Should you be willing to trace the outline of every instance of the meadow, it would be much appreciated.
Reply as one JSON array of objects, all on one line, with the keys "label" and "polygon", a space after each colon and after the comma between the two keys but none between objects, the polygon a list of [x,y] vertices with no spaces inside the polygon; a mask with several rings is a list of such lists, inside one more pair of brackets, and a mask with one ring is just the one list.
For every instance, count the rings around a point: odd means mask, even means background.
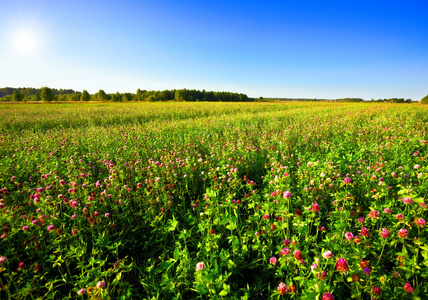
[{"label": "meadow", "polygon": [[412,104],[280,102],[264,103],[238,103],[169,102],[163,103],[1,104],[0,136],[0,299],[343,299],[426,299],[428,292],[428,231],[426,227],[428,187],[428,106]]}]

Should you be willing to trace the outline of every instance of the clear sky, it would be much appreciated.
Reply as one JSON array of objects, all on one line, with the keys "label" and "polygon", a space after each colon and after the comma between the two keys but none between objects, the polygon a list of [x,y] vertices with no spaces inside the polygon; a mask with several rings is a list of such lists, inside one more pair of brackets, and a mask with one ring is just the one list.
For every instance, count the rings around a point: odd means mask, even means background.
[{"label": "clear sky", "polygon": [[0,0],[0,87],[37,87],[68,88],[80,91],[86,89],[92,94],[103,88],[107,93],[122,92],[134,92],[138,89],[157,90],[182,88],[246,93],[249,97],[295,97],[326,98],[359,97],[366,99],[395,97],[418,100],[428,94],[428,1],[361,0],[325,1],[301,0],[264,1],[202,0],[100,1]]}]

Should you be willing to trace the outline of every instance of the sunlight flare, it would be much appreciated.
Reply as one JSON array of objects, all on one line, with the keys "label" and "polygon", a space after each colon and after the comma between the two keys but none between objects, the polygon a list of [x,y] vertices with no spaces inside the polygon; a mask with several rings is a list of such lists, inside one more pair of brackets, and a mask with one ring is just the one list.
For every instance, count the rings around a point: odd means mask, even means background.
[{"label": "sunlight flare", "polygon": [[34,52],[37,48],[37,37],[36,33],[35,33],[30,30],[23,30],[16,33],[13,38],[13,45],[15,50],[21,53],[26,54],[30,54]]}]

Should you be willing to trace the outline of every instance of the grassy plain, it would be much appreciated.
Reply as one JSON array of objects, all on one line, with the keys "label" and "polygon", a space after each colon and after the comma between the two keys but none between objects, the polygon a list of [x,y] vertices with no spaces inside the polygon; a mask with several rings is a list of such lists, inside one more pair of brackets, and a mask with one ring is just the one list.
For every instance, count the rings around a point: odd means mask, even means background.
[{"label": "grassy plain", "polygon": [[0,223],[2,230],[0,249],[0,298],[21,299],[97,298],[173,299],[215,298],[258,299],[276,298],[293,299],[330,299],[330,294],[338,299],[405,298],[423,297],[428,294],[428,243],[426,198],[428,194],[428,107],[406,104],[288,102],[284,103],[168,103],[113,103],[1,105],[0,136]]}]

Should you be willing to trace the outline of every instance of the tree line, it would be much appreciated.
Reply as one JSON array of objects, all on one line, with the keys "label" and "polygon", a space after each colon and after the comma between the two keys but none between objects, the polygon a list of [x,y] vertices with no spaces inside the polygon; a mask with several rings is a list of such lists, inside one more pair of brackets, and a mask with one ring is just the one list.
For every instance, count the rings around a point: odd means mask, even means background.
[{"label": "tree line", "polygon": [[122,102],[135,101],[210,101],[239,102],[255,101],[255,99],[249,97],[245,94],[240,93],[197,90],[180,89],[157,91],[151,91],[138,89],[135,93],[121,93],[117,92],[112,94],[107,94],[103,89],[94,94],[90,94],[86,89],[80,92],[69,89],[54,89],[47,87],[43,87],[39,89],[31,88],[13,88],[7,87],[5,88],[0,88],[0,101],[24,102],[33,101],[51,102],[104,101]]},{"label": "tree line", "polygon": [[[108,94],[103,89],[94,94],[90,94],[86,89],[81,92],[70,89],[56,89],[47,87],[43,87],[39,89],[33,88],[15,88],[7,87],[5,88],[0,88],[0,101],[15,102],[27,102],[31,101],[40,102],[65,102],[110,101],[117,102],[140,101],[208,101],[241,102],[256,101],[260,102],[271,101],[318,101],[341,102],[366,102],[361,98],[320,99],[300,98],[251,98],[244,94],[240,93],[198,90],[179,89],[158,91],[137,89],[136,93],[117,93]],[[412,103],[412,99],[396,98],[391,98],[387,99],[371,99],[367,102]],[[428,103],[428,95],[421,99],[421,103]]]}]

